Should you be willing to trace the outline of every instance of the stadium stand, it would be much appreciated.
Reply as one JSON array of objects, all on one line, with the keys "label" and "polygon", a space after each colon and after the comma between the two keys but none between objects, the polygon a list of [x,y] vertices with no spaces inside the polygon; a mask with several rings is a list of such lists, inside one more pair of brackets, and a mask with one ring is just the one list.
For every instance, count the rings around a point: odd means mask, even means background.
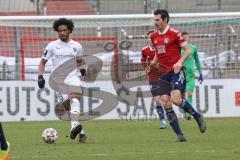
[{"label": "stadium stand", "polygon": [[181,0],[180,4],[178,0],[163,0],[159,1],[155,0],[123,0],[119,1],[115,0],[66,0],[10,0],[0,0],[0,16],[21,15],[64,15],[76,14],[80,15],[87,14],[129,14],[152,13],[156,8],[167,9],[171,13],[182,13],[191,12],[189,13],[198,12],[230,12],[239,11],[240,7],[240,0],[229,0],[225,1],[221,0]]},{"label": "stadium stand", "polygon": [[47,0],[46,3],[46,15],[81,15],[92,14],[96,14],[95,10],[93,8],[92,4],[87,0],[70,0],[66,1],[62,0]]}]

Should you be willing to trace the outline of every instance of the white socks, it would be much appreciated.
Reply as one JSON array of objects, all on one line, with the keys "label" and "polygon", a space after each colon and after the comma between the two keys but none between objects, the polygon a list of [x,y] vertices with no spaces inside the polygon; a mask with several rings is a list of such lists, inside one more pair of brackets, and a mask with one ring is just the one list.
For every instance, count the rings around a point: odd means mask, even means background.
[{"label": "white socks", "polygon": [[78,99],[77,98],[73,98],[70,103],[71,110],[70,111],[71,126],[71,130],[75,127],[80,124],[78,120],[79,119],[80,109],[80,103]]}]

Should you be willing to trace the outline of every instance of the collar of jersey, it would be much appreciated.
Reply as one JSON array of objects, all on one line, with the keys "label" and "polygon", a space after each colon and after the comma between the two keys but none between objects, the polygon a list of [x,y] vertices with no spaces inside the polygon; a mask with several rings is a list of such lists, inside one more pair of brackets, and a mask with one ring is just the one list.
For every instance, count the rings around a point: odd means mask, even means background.
[{"label": "collar of jersey", "polygon": [[155,50],[154,47],[153,47],[150,45],[147,46],[149,47],[150,51],[154,51]]},{"label": "collar of jersey", "polygon": [[168,24],[167,26],[163,32],[162,33],[159,29],[159,34],[165,34],[168,30],[170,26]]},{"label": "collar of jersey", "polygon": [[65,42],[60,39],[58,39],[60,43],[67,44],[72,42],[72,40],[71,38],[69,42]]}]

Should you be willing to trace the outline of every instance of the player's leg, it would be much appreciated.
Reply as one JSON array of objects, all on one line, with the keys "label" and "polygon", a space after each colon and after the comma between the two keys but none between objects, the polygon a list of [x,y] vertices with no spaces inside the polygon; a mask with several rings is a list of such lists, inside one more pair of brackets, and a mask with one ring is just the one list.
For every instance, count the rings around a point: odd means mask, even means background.
[{"label": "player's leg", "polygon": [[177,141],[182,142],[186,141],[186,139],[183,134],[183,133],[180,128],[179,124],[178,119],[172,107],[172,103],[169,96],[167,95],[162,95],[161,97],[161,101],[165,109],[167,117],[168,120],[170,125],[175,133],[176,133],[177,137]]},{"label": "player's leg", "polygon": [[8,160],[10,148],[10,145],[6,140],[3,130],[1,122],[0,123],[0,143],[1,147],[0,156],[1,160]]},{"label": "player's leg", "polygon": [[78,134],[79,136],[79,142],[84,143],[85,143],[85,142],[87,138],[87,137],[84,131],[82,126],[79,122],[80,110],[80,103],[79,98],[80,94],[77,94],[73,93],[75,94],[71,94],[69,95],[70,101],[70,106],[71,110],[70,111],[71,127],[71,131],[70,136],[71,139],[75,139]]},{"label": "player's leg", "polygon": [[[171,127],[176,134],[177,136],[177,141],[182,142],[186,141],[186,139],[183,134],[183,133],[180,128],[177,116],[176,116],[175,112],[172,107],[172,104],[169,93],[165,93],[167,94],[161,95],[161,102],[165,110],[167,118]],[[171,73],[169,73],[162,75],[159,79],[159,83],[163,82],[167,82],[172,85],[171,82]],[[161,89],[160,87],[159,89]]]},{"label": "player's leg", "polygon": [[164,109],[161,102],[161,96],[159,96],[158,92],[160,88],[159,87],[159,86],[155,84],[150,82],[151,85],[150,86],[151,92],[155,102],[156,102],[156,110],[159,117],[160,121],[161,124],[160,129],[165,129],[166,127],[166,122],[164,114]]},{"label": "player's leg", "polygon": [[186,92],[186,98],[189,103],[192,104],[192,94],[194,90],[195,86],[195,74],[193,73],[190,74],[189,72],[188,75],[186,78],[187,78],[186,85],[185,94]]},{"label": "player's leg", "polygon": [[[192,103],[192,93],[194,89],[195,85],[195,74],[191,72],[187,72],[186,75],[186,85],[184,93],[183,91],[183,96],[181,96],[185,99],[187,99],[187,100],[191,105]],[[180,112],[182,113],[185,119],[190,120],[191,120],[191,115],[185,111],[180,107],[179,108]]]},{"label": "player's leg", "polygon": [[[192,106],[192,95],[193,91],[189,90],[187,91],[186,92],[186,99]],[[192,119],[191,115],[186,112],[184,113],[186,113],[186,117],[185,117],[187,120],[191,120]]]},{"label": "player's leg", "polygon": [[161,97],[159,96],[154,96],[154,99],[156,103],[156,110],[159,117],[160,121],[161,124],[160,129],[165,129],[166,127],[166,123],[164,110],[163,106],[161,102]]},{"label": "player's leg", "polygon": [[171,91],[171,99],[174,104],[180,107],[185,111],[191,115],[193,116],[197,123],[199,127],[201,133],[204,133],[206,129],[206,125],[202,115],[199,114],[186,99],[182,99],[182,93],[185,89],[186,82],[185,81],[185,76],[183,71],[178,72],[180,73],[174,74],[173,72],[171,79],[173,86],[174,84],[174,89],[175,90]]},{"label": "player's leg", "polygon": [[60,108],[64,107],[65,110],[68,111],[69,114],[67,115],[64,114],[65,117],[70,117],[70,123],[71,127],[70,132],[70,138],[74,140],[79,133],[79,136],[84,138],[80,138],[81,140],[85,138],[86,139],[86,134],[85,134],[81,124],[79,123],[80,109],[80,105],[79,98],[80,94],[75,94],[64,95],[66,94],[57,93],[57,96],[59,101],[56,106],[56,108],[58,104],[59,105],[63,107],[57,107]]},{"label": "player's leg", "polygon": [[[67,98],[70,100],[70,112],[71,126],[71,130],[70,137],[71,139],[75,139],[78,134],[79,136],[79,142],[81,143],[85,143],[87,138],[87,137],[84,131],[82,126],[79,121],[80,113],[80,99],[81,94],[76,92],[72,92],[74,93],[70,93]],[[73,75],[75,76],[71,76],[65,79],[64,83],[71,85],[77,86],[81,86],[81,82],[82,83],[79,78],[78,75]]]},{"label": "player's leg", "polygon": [[[195,86],[195,73],[190,71],[191,72],[187,72],[186,75],[186,87],[185,92],[186,96],[185,98],[192,106],[192,94],[194,90]],[[191,115],[186,112],[185,111],[186,115],[186,118],[187,120],[191,120]]]}]

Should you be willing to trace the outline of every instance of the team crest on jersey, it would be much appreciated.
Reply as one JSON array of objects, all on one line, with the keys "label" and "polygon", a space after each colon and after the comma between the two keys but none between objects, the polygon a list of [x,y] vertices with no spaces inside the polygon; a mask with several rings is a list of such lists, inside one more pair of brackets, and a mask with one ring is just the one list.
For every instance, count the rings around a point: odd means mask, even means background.
[{"label": "team crest on jersey", "polygon": [[76,52],[78,50],[75,48],[73,48],[73,51]]},{"label": "team crest on jersey", "polygon": [[169,41],[169,39],[167,38],[166,39],[165,37],[164,42],[166,45]]}]

